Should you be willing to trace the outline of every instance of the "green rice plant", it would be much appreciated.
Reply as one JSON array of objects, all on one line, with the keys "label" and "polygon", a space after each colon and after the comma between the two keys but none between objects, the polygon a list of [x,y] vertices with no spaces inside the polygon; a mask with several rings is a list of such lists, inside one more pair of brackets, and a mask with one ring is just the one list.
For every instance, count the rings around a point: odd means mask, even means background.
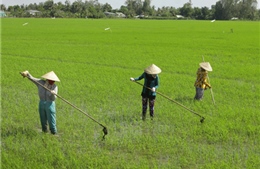
[{"label": "green rice plant", "polygon": [[[1,146],[2,168],[127,168],[238,168],[257,168],[260,164],[259,157],[260,153],[259,142],[259,88],[259,22],[223,21],[217,21],[213,23],[209,21],[163,20],[119,20],[107,19],[101,20],[79,19],[63,19],[1,18]],[[102,127],[80,112],[60,99],[56,99],[57,109],[57,125],[59,136],[41,132],[38,108],[38,98],[36,86],[18,73],[28,69],[33,76],[38,77],[52,70],[57,74],[61,82],[57,84],[59,88],[58,94],[107,127],[109,132],[105,140],[101,140],[103,136]],[[141,121],[141,86],[130,81],[129,77],[137,77],[141,75],[144,69],[153,63],[161,68],[159,92],[205,117],[204,123],[200,124],[200,118],[177,104],[157,94],[155,106],[155,116],[154,120]],[[194,84],[199,63],[203,61],[203,57],[212,64],[213,70],[209,75],[216,105],[213,104],[210,90],[206,90],[203,101],[197,102],[193,100],[195,93]],[[112,29],[106,31],[107,26]]]}]

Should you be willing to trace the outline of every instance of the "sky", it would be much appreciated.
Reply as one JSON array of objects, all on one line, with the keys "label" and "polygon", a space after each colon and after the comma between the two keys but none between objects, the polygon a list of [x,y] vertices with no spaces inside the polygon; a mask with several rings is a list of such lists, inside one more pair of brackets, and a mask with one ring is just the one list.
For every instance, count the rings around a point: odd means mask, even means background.
[{"label": "sky", "polygon": [[[156,8],[165,6],[169,6],[177,8],[181,7],[186,3],[190,1],[188,0],[151,0],[151,6],[155,6]],[[39,4],[37,3],[48,1],[46,0],[1,0],[1,4],[4,4],[7,8],[7,6],[20,5],[27,5],[31,3],[34,3]],[[215,5],[218,0],[192,0],[192,6],[195,7],[206,7],[211,8],[211,5]],[[123,5],[125,5],[125,1],[127,0],[98,0],[99,3],[103,4],[107,3],[111,5],[113,9],[118,9]],[[62,2],[64,5],[65,0],[54,0],[54,3]],[[77,0],[68,0],[72,3]],[[258,1],[258,10],[260,7],[259,0]],[[82,0],[83,2],[85,1],[83,0]]]}]

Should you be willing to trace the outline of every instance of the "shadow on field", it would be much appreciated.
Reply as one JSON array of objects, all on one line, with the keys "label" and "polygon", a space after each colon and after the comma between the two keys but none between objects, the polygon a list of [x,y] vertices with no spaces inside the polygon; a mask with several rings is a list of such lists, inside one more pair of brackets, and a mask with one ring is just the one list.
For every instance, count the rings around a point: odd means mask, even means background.
[{"label": "shadow on field", "polygon": [[177,96],[174,100],[181,103],[186,102],[190,102],[194,101],[194,98],[193,97],[185,96]]},{"label": "shadow on field", "polygon": [[13,126],[9,126],[6,128],[2,127],[1,136],[3,139],[11,136],[18,137],[20,136],[18,135],[23,135],[29,138],[31,138],[37,135],[37,131],[34,131],[36,130],[20,127]]}]

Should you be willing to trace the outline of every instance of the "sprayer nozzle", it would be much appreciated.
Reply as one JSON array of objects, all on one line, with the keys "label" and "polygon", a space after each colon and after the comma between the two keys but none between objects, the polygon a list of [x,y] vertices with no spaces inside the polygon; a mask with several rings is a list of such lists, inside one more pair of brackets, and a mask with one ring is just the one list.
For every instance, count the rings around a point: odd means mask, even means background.
[{"label": "sprayer nozzle", "polygon": [[205,118],[203,116],[200,120],[201,123],[203,123]]},{"label": "sprayer nozzle", "polygon": [[107,135],[108,133],[108,131],[106,127],[103,128],[104,135]]}]

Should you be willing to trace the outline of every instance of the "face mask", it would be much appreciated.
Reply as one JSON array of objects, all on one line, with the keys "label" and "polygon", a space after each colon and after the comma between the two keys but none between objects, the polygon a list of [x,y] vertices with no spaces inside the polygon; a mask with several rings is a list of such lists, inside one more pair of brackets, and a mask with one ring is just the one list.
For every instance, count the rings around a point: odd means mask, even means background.
[{"label": "face mask", "polygon": [[53,85],[55,82],[56,81],[48,80],[48,83],[51,85]]}]

